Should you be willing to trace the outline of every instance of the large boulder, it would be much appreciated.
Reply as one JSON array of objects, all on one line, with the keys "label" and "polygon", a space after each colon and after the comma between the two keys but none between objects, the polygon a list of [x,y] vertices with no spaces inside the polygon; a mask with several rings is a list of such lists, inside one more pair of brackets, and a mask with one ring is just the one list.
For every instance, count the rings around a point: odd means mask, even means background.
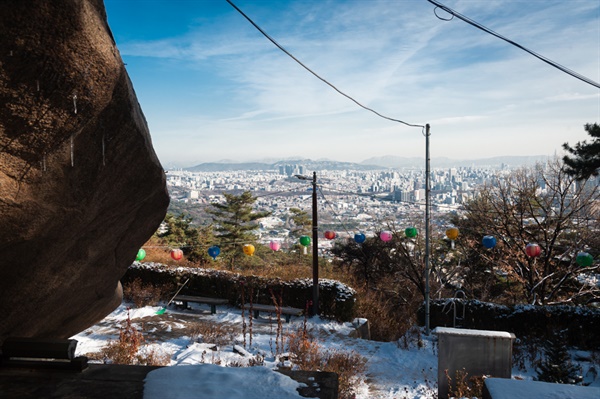
[{"label": "large boulder", "polygon": [[97,322],[120,304],[122,296],[119,280],[134,259],[139,248],[154,232],[164,217],[169,202],[164,172],[152,147],[149,131],[124,65],[109,29],[102,0],[73,0],[45,1],[1,0],[0,8],[0,342],[8,336],[59,338],[69,337]]}]

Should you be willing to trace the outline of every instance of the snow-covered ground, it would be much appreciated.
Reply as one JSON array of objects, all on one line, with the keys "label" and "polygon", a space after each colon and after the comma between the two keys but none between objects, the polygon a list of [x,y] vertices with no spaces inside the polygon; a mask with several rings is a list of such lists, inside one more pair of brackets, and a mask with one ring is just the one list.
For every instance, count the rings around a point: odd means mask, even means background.
[{"label": "snow-covered ground", "polygon": [[[269,321],[265,316],[253,321],[251,346],[249,334],[244,340],[242,325],[246,321],[246,331],[249,331],[248,311],[244,319],[238,308],[218,307],[217,314],[211,315],[207,305],[196,305],[192,311],[177,310],[170,307],[164,315],[156,315],[157,307],[147,307],[129,310],[127,305],[123,304],[101,322],[73,337],[78,341],[77,355],[84,355],[99,351],[110,340],[118,339],[119,329],[127,318],[128,312],[134,325],[143,332],[149,347],[170,355],[170,367],[151,372],[145,381],[144,399],[157,398],[189,398],[201,390],[206,397],[237,399],[242,398],[300,398],[295,389],[299,384],[287,377],[273,371],[280,361],[275,355],[282,351],[277,349],[276,334],[277,323]],[[340,323],[322,319],[313,318],[307,320],[307,327],[325,350],[354,351],[367,359],[365,376],[355,383],[356,399],[427,399],[437,397],[437,351],[435,335],[422,336],[421,345],[416,338],[408,339],[408,349],[404,342],[376,342],[352,337],[356,328],[350,323]],[[194,333],[194,323],[210,322],[229,327],[231,337],[220,337],[221,342],[216,346]],[[582,367],[583,374],[592,386],[600,387],[600,379],[591,372],[593,364],[583,362]],[[283,323],[283,336],[302,328],[305,319],[296,317],[289,323]],[[513,378],[531,380],[536,373],[528,364],[526,370],[513,368]],[[257,354],[264,359],[264,367],[223,367],[247,365],[250,358],[255,359]]]}]

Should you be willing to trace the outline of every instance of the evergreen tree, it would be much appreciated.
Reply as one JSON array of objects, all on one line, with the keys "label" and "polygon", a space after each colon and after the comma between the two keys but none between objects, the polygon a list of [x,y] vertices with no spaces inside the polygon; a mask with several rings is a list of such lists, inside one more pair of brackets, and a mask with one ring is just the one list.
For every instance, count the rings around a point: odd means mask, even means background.
[{"label": "evergreen tree", "polygon": [[541,381],[568,384],[575,384],[580,378],[578,373],[579,369],[572,362],[566,347],[564,334],[560,333],[555,333],[544,343],[544,349],[545,357],[540,363],[537,368],[537,380]]},{"label": "evergreen tree", "polygon": [[307,212],[298,208],[290,208],[289,211],[291,215],[290,219],[291,223],[290,235],[293,237],[298,238],[303,235],[309,235],[311,232],[312,223],[312,219]]},{"label": "evergreen tree", "polygon": [[253,212],[253,206],[256,200],[248,190],[240,195],[228,194],[224,194],[226,202],[224,204],[216,203],[212,203],[211,208],[206,211],[211,214],[215,225],[216,237],[220,240],[219,244],[222,248],[231,252],[235,255],[241,255],[243,244],[255,244],[257,240],[257,236],[255,232],[258,228],[258,224],[257,220],[268,216],[272,213],[267,211],[257,212]]},{"label": "evergreen tree", "polygon": [[162,233],[157,233],[158,237],[164,240],[165,244],[173,248],[181,248],[188,261],[193,262],[206,263],[210,261],[210,257],[207,255],[206,250],[213,239],[212,230],[212,226],[198,227],[194,227],[192,224],[193,219],[184,213],[179,214],[178,216],[168,213],[165,218],[166,231]]},{"label": "evergreen tree", "polygon": [[586,124],[584,127],[586,131],[594,140],[589,143],[586,141],[576,143],[574,148],[567,143],[563,143],[563,148],[575,157],[564,156],[563,160],[567,167],[566,169],[567,173],[575,177],[579,180],[585,180],[592,176],[598,176],[600,168],[600,125],[595,124]]}]

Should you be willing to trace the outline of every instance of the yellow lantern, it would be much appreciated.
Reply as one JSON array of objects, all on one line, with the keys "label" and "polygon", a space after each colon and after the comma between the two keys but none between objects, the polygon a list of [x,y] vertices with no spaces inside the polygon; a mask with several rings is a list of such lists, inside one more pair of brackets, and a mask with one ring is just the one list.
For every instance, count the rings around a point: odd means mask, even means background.
[{"label": "yellow lantern", "polygon": [[456,240],[459,234],[459,230],[457,228],[453,227],[446,230],[446,235],[448,238],[449,239],[453,241]]},{"label": "yellow lantern", "polygon": [[246,255],[250,256],[254,256],[253,255],[255,251],[255,247],[251,244],[245,244],[243,247],[243,251]]}]

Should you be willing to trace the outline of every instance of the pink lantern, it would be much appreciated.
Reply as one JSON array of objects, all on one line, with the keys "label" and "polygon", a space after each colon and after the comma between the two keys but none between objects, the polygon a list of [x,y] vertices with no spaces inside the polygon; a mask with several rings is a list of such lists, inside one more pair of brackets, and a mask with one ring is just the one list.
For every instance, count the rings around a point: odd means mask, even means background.
[{"label": "pink lantern", "polygon": [[389,231],[382,231],[380,234],[380,239],[385,242],[387,242],[391,240],[392,238],[392,233]]},{"label": "pink lantern", "polygon": [[525,249],[526,253],[529,257],[537,257],[541,255],[541,248],[538,244],[532,243],[528,243],[530,244],[527,244]]},{"label": "pink lantern", "polygon": [[273,241],[275,240],[269,242],[271,243],[269,245],[271,250],[272,249],[274,251],[278,251],[281,247],[281,243],[278,241]]}]

